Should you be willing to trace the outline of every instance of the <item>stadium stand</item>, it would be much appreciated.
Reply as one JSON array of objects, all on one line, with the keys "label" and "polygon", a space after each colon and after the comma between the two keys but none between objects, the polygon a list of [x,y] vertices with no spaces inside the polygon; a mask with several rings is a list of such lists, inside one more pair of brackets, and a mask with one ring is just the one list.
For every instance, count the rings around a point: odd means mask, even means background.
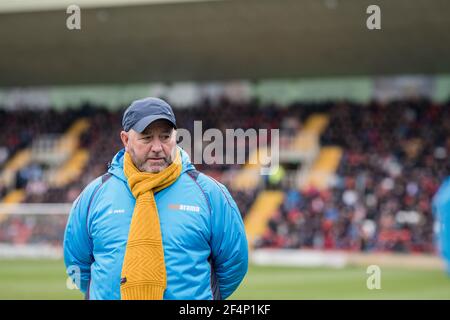
[{"label": "stadium stand", "polygon": [[[282,160],[278,173],[270,178],[254,174],[256,168],[248,165],[195,165],[199,170],[225,183],[233,195],[243,215],[251,244],[258,248],[306,248],[369,251],[434,252],[432,241],[433,224],[430,203],[439,183],[449,172],[447,159],[450,151],[450,125],[444,120],[449,117],[448,104],[436,104],[426,100],[395,101],[388,104],[378,102],[362,105],[345,102],[309,103],[295,103],[288,106],[269,105],[262,108],[258,102],[238,103],[223,99],[217,102],[220,106],[220,114],[210,101],[178,111],[175,105],[179,127],[193,130],[193,121],[202,120],[203,130],[216,127],[223,131],[227,128],[280,128],[280,149],[290,159],[300,157],[298,162]],[[13,129],[0,138],[4,160],[1,167],[0,193],[4,202],[47,203],[71,203],[91,180],[105,172],[112,157],[121,147],[120,137],[122,109],[114,111],[97,106],[84,105],[80,108],[61,111],[1,111],[1,121]],[[64,217],[32,217],[4,216],[0,223],[0,242],[60,244],[65,222]],[[42,146],[36,141],[53,141],[53,147],[69,136],[72,142],[65,158],[44,161],[36,155]],[[44,228],[37,219],[50,219]],[[249,160],[258,150],[254,149],[245,156]]]},{"label": "stadium stand", "polygon": [[434,252],[433,241],[433,223],[430,202],[440,182],[449,172],[447,157],[450,150],[450,128],[445,119],[449,116],[448,105],[438,105],[425,100],[415,101],[395,101],[388,104],[372,103],[366,106],[354,105],[347,103],[337,103],[328,110],[330,122],[322,137],[323,149],[337,146],[343,149],[342,158],[337,169],[335,183],[329,188],[285,189],[286,198],[269,223],[269,228],[257,244],[257,247],[340,249],[371,251]]}]

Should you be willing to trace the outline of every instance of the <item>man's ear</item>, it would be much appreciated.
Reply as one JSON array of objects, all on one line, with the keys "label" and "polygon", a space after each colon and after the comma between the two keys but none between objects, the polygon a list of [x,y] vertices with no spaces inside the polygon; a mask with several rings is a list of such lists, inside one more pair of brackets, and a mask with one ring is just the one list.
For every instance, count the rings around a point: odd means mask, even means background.
[{"label": "man's ear", "polygon": [[125,131],[121,131],[120,133],[120,137],[125,148],[125,151],[128,152],[129,133]]}]

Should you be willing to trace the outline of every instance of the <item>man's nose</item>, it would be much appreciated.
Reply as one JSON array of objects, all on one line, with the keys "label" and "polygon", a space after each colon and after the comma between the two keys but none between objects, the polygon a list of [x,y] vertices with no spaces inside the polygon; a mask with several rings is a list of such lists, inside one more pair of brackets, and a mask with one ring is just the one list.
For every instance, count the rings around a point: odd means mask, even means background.
[{"label": "man's nose", "polygon": [[156,138],[152,145],[151,151],[157,153],[161,152],[162,150],[162,146],[161,142],[157,139]]}]

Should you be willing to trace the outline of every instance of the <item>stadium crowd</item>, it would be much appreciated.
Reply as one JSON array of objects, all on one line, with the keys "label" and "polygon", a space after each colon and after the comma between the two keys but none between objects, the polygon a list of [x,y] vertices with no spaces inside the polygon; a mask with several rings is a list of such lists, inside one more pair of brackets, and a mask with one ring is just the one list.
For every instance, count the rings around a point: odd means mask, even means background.
[{"label": "stadium crowd", "polygon": [[69,124],[73,122],[80,114],[80,110],[70,110],[58,111],[50,109],[48,110],[33,110],[29,109],[13,110],[5,110],[0,107],[0,126],[7,129],[0,136],[0,169],[10,156],[20,149],[30,145],[32,139],[40,134],[60,133],[67,128]]},{"label": "stadium crowd", "polygon": [[286,190],[285,201],[271,221],[267,232],[257,245],[259,247],[312,248],[373,251],[433,252],[433,220],[431,200],[439,185],[449,173],[450,136],[449,105],[437,105],[425,100],[397,101],[388,104],[372,103],[366,106],[353,105],[348,103],[339,103],[329,108],[330,124],[322,138],[322,145],[339,145],[345,150],[337,174],[337,179],[333,188],[324,192],[312,189],[301,192],[297,190]]},{"label": "stadium crowd", "polygon": [[[314,104],[294,104],[283,107],[274,105],[261,108],[257,101],[239,103],[222,100],[215,105],[208,101],[199,106],[175,110],[179,128],[185,128],[192,132],[195,120],[202,120],[202,129],[251,128],[282,128],[282,134],[293,136],[310,113],[317,112],[327,112],[330,117],[330,123],[322,138],[321,145],[340,145],[344,150],[334,186],[326,191],[306,190],[284,187],[285,200],[274,215],[264,236],[255,243],[256,247],[338,249],[344,250],[422,252],[434,252],[431,200],[439,184],[449,172],[448,157],[450,150],[450,130],[448,105],[438,105],[425,100],[407,101],[397,101],[386,104],[373,102],[365,106],[345,102]],[[0,166],[19,149],[30,144],[34,136],[49,132],[62,133],[78,117],[89,117],[91,127],[81,136],[80,147],[89,150],[90,157],[81,177],[62,188],[50,188],[42,178],[42,167],[35,163],[18,173],[19,186],[26,188],[26,202],[72,202],[89,182],[106,171],[109,161],[122,146],[119,137],[123,110],[113,111],[107,109],[86,105],[77,110],[28,112],[22,111],[1,111],[0,123],[8,127],[8,134],[0,137],[0,150],[6,150],[7,154]],[[60,241],[64,224],[58,219],[41,230],[35,217],[10,217],[0,222],[0,242],[31,242],[48,241],[55,244]],[[235,190],[226,182],[244,217],[261,189],[247,190]],[[196,165],[197,169],[221,181],[227,171],[240,169],[240,165]],[[0,184],[0,195],[4,196],[8,190]]]}]

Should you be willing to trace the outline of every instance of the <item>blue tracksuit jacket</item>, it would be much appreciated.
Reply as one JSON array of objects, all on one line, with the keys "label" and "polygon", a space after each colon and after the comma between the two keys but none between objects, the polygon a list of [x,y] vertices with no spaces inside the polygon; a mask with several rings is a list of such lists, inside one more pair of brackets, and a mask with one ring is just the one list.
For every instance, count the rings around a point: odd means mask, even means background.
[{"label": "blue tracksuit jacket", "polygon": [[[163,299],[225,299],[233,293],[245,276],[248,265],[248,247],[242,219],[238,207],[225,187],[213,179],[195,170],[186,153],[180,148],[182,155],[182,172],[179,178],[170,186],[156,193],[155,197],[159,214],[167,278],[167,286]],[[75,282],[79,279],[79,287],[88,299],[120,299],[120,284],[121,272],[135,200],[129,188],[123,172],[124,148],[114,156],[107,174],[92,181],[83,191],[74,203],[66,227],[64,239],[64,258],[68,273]],[[79,270],[79,273],[72,274],[73,270]]]}]

